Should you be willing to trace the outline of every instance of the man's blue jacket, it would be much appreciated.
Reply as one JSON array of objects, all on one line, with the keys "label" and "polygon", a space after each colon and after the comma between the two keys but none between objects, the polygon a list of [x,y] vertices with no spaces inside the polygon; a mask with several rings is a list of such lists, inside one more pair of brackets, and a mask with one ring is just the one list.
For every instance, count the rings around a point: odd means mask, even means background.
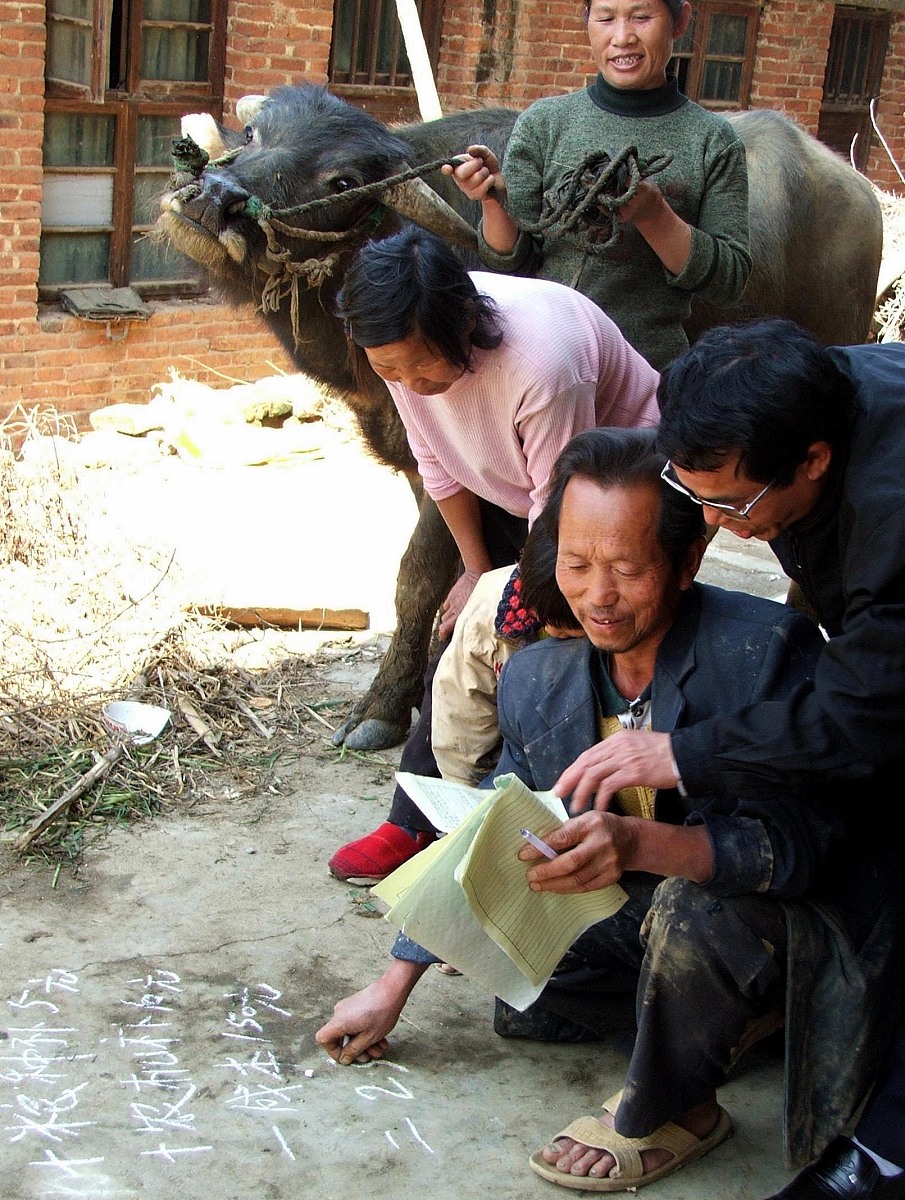
[{"label": "man's blue jacket", "polygon": [[[854,1112],[875,1074],[890,1020],[898,915],[886,900],[898,883],[896,863],[874,834],[866,838],[863,803],[852,802],[851,788],[828,784],[803,790],[768,782],[742,797],[720,792],[684,798],[672,789],[656,795],[655,818],[672,823],[704,823],[713,846],[715,869],[707,888],[722,897],[752,892],[775,896],[785,907],[790,935],[786,1022],[786,1149],[789,1166],[798,1166],[818,1155]],[[695,583],[683,598],[677,617],[658,650],[652,689],[652,728],[665,733],[761,701],[783,700],[794,706],[796,694],[807,693],[824,641],[817,627],[799,612],[764,599]],[[598,653],[586,639],[546,639],[515,654],[503,669],[498,692],[499,721],[505,745],[495,774],[514,772],[531,788],[546,791],[582,752],[599,741],[597,705],[591,683],[591,656]]]}]

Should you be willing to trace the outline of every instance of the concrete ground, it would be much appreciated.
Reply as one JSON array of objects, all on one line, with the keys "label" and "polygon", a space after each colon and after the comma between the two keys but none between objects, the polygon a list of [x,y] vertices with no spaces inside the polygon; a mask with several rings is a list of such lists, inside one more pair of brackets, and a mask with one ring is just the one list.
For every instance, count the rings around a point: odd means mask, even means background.
[{"label": "concrete ground", "polygon": [[[582,1048],[500,1040],[491,1031],[492,1000],[465,979],[428,971],[402,1017],[386,1061],[366,1067],[337,1068],[312,1041],[336,999],[366,984],[382,970],[393,934],[368,902],[367,893],[330,878],[326,863],[336,846],[373,828],[385,815],[399,749],[370,757],[336,754],[325,729],[323,742],[307,757],[280,767],[267,795],[212,798],[189,809],[175,803],[146,825],[113,831],[91,849],[78,873],[20,863],[6,845],[0,855],[0,1200],[79,1196],[96,1200],[271,1200],[375,1198],[451,1200],[482,1195],[511,1200],[562,1194],[528,1170],[527,1155],[578,1114],[590,1112],[620,1087],[628,1056],[624,1039]],[[761,1200],[786,1181],[780,1141],[781,1069],[776,1053],[758,1047],[720,1097],[736,1123],[735,1137],[689,1168],[650,1187],[651,1200]],[[780,598],[786,587],[768,550],[720,535],[708,551],[703,577]],[[325,666],[324,679],[365,689],[374,663],[352,661]],[[304,558],[308,521],[293,521],[294,548]],[[376,484],[368,473],[371,501],[385,485],[397,503],[399,479]],[[334,485],[356,487],[346,462]],[[382,579],[386,597],[392,594],[392,561]],[[324,572],[339,555],[317,551]],[[354,540],[347,533],[342,550],[354,554]],[[318,486],[332,487],[326,470]],[[360,605],[377,610],[370,595]]]}]

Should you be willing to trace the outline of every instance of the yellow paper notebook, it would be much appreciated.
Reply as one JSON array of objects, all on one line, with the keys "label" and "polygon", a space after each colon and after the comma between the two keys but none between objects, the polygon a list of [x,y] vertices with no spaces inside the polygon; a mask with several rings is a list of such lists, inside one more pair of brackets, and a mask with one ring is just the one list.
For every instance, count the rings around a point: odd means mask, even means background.
[{"label": "yellow paper notebook", "polygon": [[[543,838],[568,818],[561,801],[551,793],[533,793],[514,774],[497,777],[494,790],[480,793],[483,797],[454,830],[411,859],[371,890],[390,907],[385,920],[489,991],[521,1010],[537,998],[565,951],[587,927],[617,912],[627,897],[618,885],[592,892],[572,895],[532,892],[525,879],[528,866],[516,856],[525,843],[518,830],[526,827]],[[409,777],[404,785],[417,802],[418,777]],[[463,787],[469,802],[474,806],[476,789]]]}]

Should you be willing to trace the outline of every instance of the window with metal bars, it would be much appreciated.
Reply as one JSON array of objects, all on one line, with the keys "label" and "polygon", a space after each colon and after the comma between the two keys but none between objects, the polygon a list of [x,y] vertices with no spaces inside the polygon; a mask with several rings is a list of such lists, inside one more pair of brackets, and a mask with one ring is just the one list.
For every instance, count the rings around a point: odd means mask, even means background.
[{"label": "window with metal bars", "polygon": [[[395,0],[334,0],[333,31],[329,70],[331,84],[405,88],[413,87],[410,67],[398,19]],[[443,0],[416,0],[431,66],[436,69],[443,13]]]},{"label": "window with metal bars", "polygon": [[863,170],[867,165],[872,137],[869,102],[879,94],[890,33],[890,18],[887,12],[840,6],[835,10],[824,82],[824,92],[818,127],[818,137],[847,158],[851,156],[857,167]]},{"label": "window with metal bars", "polygon": [[734,3],[725,3],[714,0],[696,0],[692,20],[683,38],[676,43],[673,67],[683,93],[703,106],[715,109],[739,109],[748,105],[755,52],[760,5],[739,0]]},{"label": "window with metal bars", "polygon": [[889,17],[887,13],[853,9],[838,8],[835,12],[824,85],[824,103],[851,106],[866,105],[878,93],[889,33]]},{"label": "window with metal bars", "polygon": [[53,296],[66,287],[90,285],[131,286],[146,294],[169,294],[198,290],[198,271],[190,261],[145,236],[157,218],[157,200],[170,174],[172,139],[180,134],[180,117],[188,111],[222,112],[226,4],[224,0],[47,0],[46,102],[39,289],[43,297]]}]

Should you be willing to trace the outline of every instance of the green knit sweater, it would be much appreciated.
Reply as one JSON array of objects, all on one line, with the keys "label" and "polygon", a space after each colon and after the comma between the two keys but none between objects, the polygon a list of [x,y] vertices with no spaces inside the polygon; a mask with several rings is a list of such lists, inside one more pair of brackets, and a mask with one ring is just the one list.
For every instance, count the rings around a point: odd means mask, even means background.
[{"label": "green knit sweater", "polygon": [[683,327],[695,293],[717,305],[729,305],[740,298],[752,266],[748,246],[748,189],[744,147],[730,123],[681,96],[674,80],[662,88],[637,92],[615,90],[600,77],[585,91],[540,99],[521,114],[514,126],[503,165],[511,213],[518,223],[536,223],[541,213],[544,193],[557,187],[564,173],[577,167],[593,151],[604,150],[612,156],[629,144],[636,147],[641,160],[670,152],[673,162],[653,178],[675,211],[693,228],[690,259],[679,276],[669,272],[635,228],[623,226],[616,244],[599,255],[585,254],[582,244],[569,237],[556,236],[556,225],[541,235],[522,231],[511,255],[499,255],[481,239],[482,258],[491,269],[516,274],[530,274],[574,286],[598,303],[617,324],[631,344],[659,370],[688,346]]}]

